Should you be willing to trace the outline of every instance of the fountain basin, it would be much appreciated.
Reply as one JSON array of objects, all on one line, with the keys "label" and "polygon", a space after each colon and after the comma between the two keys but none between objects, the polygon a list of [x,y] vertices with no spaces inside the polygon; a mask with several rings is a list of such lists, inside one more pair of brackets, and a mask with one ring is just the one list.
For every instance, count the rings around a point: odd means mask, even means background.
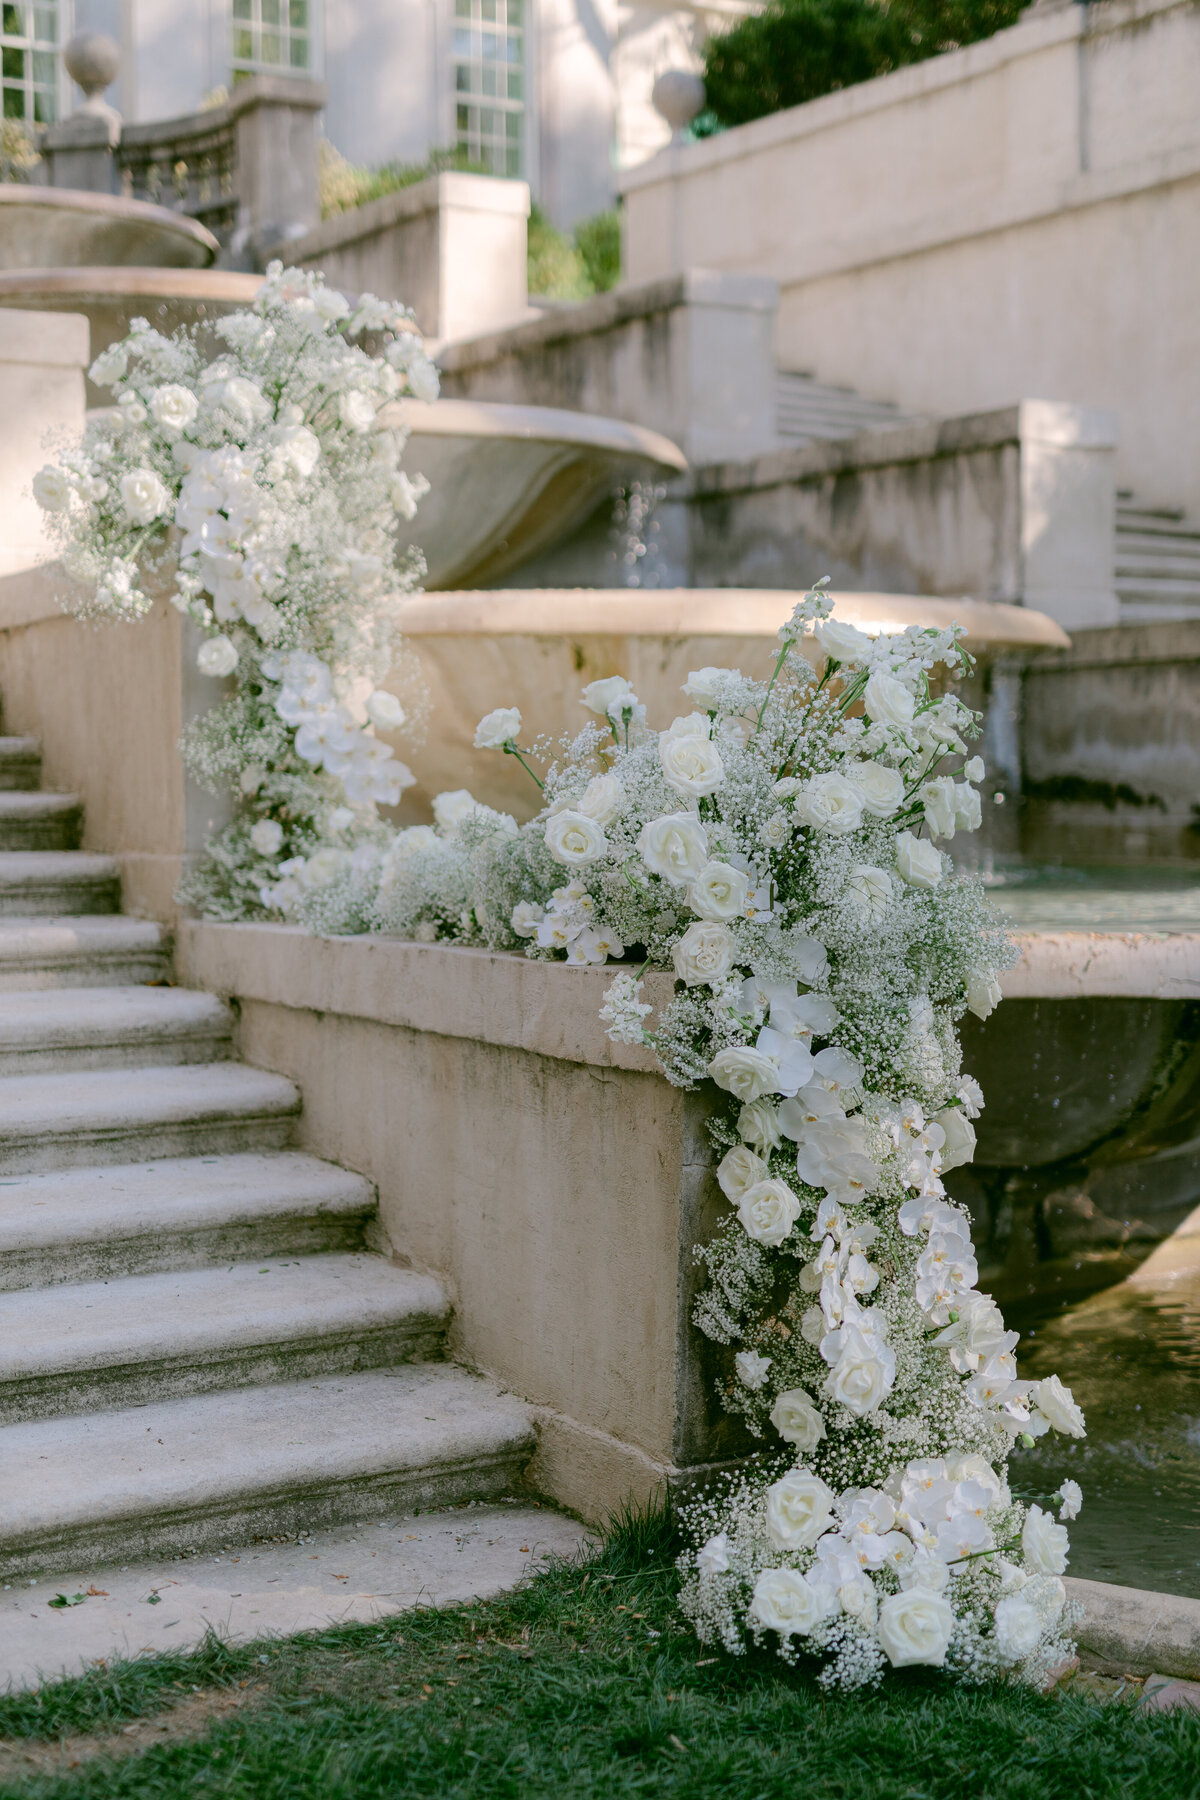
[{"label": "fountain basin", "polygon": [[[534,589],[423,594],[403,603],[400,624],[424,667],[433,701],[428,736],[418,751],[406,752],[420,783],[406,798],[406,817],[428,819],[430,797],[443,789],[467,786],[481,800],[524,819],[538,809],[537,791],[515,760],[473,748],[477,720],[498,705],[518,705],[525,722],[524,739],[578,731],[587,718],[578,697],[584,683],[616,673],[630,679],[656,725],[666,723],[687,705],[680,688],[690,670],[710,664],[741,667],[747,674],[766,677],[778,648],[777,633],[800,598],[794,591],[729,589],[640,590]],[[834,615],[872,634],[918,624],[945,626],[956,620],[968,630],[970,647],[991,650],[1063,645],[1069,641],[1057,623],[1037,611],[1004,604],[880,594],[838,594]],[[421,468],[415,447],[405,456],[408,467]]]},{"label": "fountain basin", "polygon": [[0,182],[0,270],[33,269],[47,273],[86,264],[105,265],[129,264],[192,269],[207,268],[219,252],[218,240],[199,221],[162,206],[109,194]]}]

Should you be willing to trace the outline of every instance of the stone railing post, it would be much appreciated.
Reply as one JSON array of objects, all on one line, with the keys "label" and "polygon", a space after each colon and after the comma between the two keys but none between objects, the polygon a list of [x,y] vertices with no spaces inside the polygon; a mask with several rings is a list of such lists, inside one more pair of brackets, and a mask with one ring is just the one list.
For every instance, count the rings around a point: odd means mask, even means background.
[{"label": "stone railing post", "polygon": [[265,249],[283,246],[312,229],[319,221],[317,158],[317,115],[326,103],[327,90],[324,84],[287,77],[258,75],[238,84],[227,106],[236,133],[236,183],[240,215],[230,248],[233,265],[254,269],[263,265]]},{"label": "stone railing post", "polygon": [[119,183],[115,152],[121,133],[121,115],[103,99],[104,92],[117,77],[119,62],[117,46],[111,39],[98,32],[81,32],[71,39],[64,50],[64,62],[73,80],[84,90],[85,99],[69,118],[46,128],[42,143],[49,185],[103,193],[118,193]]},{"label": "stone railing post", "polygon": [[1021,400],[1019,407],[1020,492],[1020,598],[1024,604],[1047,613],[1067,630],[1117,625],[1120,610],[1114,582],[1117,416],[1108,410],[1040,400]]}]

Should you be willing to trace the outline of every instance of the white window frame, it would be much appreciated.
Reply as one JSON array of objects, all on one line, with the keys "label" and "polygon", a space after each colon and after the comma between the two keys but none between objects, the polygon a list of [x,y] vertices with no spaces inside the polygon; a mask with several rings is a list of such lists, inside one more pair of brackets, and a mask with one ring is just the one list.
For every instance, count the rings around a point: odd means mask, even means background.
[{"label": "white window frame", "polygon": [[[27,100],[21,122],[31,129],[64,117],[70,109],[69,97],[70,83],[62,66],[61,51],[69,36],[72,24],[72,8],[68,0],[11,0],[33,19],[37,10],[54,10],[56,17],[56,39],[52,52],[54,64],[50,82],[35,83],[31,75],[21,84]],[[52,111],[51,118],[39,121],[32,116],[31,104],[33,93],[38,90],[50,96]],[[21,34],[20,46],[32,57],[37,37]],[[8,36],[3,31],[3,15],[0,11],[0,41],[8,48]]]},{"label": "white window frame", "polygon": [[[322,8],[319,0],[307,0],[308,22],[302,33],[307,38],[308,58],[304,67],[296,67],[290,61],[275,63],[237,58],[234,54],[234,33],[240,29],[249,29],[256,34],[260,49],[263,27],[261,19],[262,0],[250,0],[251,18],[248,28],[246,21],[236,18],[233,11],[233,0],[223,0],[228,22],[227,52],[231,81],[256,74],[281,76],[304,80],[318,79],[323,60]],[[289,23],[267,29],[281,31],[285,48],[289,49],[294,28]],[[280,0],[281,13],[289,12],[289,0]]]},{"label": "white window frame", "polygon": [[[480,35],[493,23],[482,19],[482,0],[471,0],[470,20],[459,19],[455,0],[447,0],[447,63],[450,89],[447,110],[451,143],[460,146],[462,139],[458,123],[459,104],[520,118],[519,170],[508,178],[530,180],[536,165],[537,143],[535,95],[536,41],[533,0],[522,0],[521,47],[522,95],[519,101],[474,91],[461,96],[458,87],[458,69],[464,62],[476,69],[487,67],[508,68],[507,60],[478,57],[465,58],[456,50],[456,35],[464,27]],[[490,171],[499,176],[508,176],[506,156],[504,166]],[[507,12],[507,0],[497,0],[497,6]],[[495,148],[501,140],[489,140]]]}]

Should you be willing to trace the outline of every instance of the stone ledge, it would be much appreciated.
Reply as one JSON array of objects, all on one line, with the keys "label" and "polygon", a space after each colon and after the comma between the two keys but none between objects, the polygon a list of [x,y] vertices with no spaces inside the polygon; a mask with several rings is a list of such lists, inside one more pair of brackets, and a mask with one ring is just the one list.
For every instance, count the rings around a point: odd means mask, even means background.
[{"label": "stone ledge", "polygon": [[1066,1581],[1069,1599],[1083,1607],[1083,1618],[1077,1629],[1079,1648],[1088,1658],[1119,1673],[1142,1674],[1160,1673],[1188,1678],[1200,1678],[1200,1600],[1070,1577]]}]

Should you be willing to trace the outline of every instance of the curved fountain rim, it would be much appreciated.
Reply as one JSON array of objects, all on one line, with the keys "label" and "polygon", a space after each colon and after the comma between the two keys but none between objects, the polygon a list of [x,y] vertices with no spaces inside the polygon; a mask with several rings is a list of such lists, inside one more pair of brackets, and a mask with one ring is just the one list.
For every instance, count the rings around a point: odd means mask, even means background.
[{"label": "curved fountain rim", "polygon": [[83,190],[35,186],[19,183],[0,183],[0,206],[32,206],[152,224],[190,241],[207,252],[210,261],[219,254],[220,246],[214,235],[196,219],[151,202]]},{"label": "curved fountain rim", "polygon": [[82,265],[0,270],[0,294],[53,293],[106,296],[144,296],[149,298],[230,300],[248,304],[261,287],[263,276],[224,269],[204,269],[131,265]]},{"label": "curved fountain rim", "polygon": [[[773,637],[803,595],[793,590],[720,588],[604,589],[530,589],[441,590],[402,601],[398,616],[403,631],[410,636],[660,637]],[[943,628],[958,622],[966,631],[968,643],[1059,649],[1071,646],[1067,632],[1045,613],[1011,603],[890,594],[834,592],[834,616],[873,635],[919,625]]]},{"label": "curved fountain rim", "polygon": [[448,398],[429,403],[412,400],[392,401],[379,415],[380,424],[403,423],[415,435],[452,438],[493,438],[507,441],[550,442],[623,453],[653,462],[677,474],[687,471],[687,459],[675,444],[657,432],[624,421],[557,408]]}]

